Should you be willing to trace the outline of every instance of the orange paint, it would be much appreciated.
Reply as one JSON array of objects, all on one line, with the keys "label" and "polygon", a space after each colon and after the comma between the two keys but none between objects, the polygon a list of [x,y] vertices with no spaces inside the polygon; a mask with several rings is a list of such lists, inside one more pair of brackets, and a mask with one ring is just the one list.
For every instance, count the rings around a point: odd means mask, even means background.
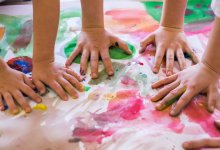
[{"label": "orange paint", "polygon": [[5,28],[4,27],[0,25],[0,42],[3,38],[5,33]]}]

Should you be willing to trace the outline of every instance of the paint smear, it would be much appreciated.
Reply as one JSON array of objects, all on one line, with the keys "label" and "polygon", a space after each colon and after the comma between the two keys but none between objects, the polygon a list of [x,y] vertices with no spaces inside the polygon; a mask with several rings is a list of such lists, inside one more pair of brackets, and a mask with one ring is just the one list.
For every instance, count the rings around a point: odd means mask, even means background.
[{"label": "paint smear", "polygon": [[89,91],[91,88],[92,87],[84,86],[84,91]]},{"label": "paint smear", "polygon": [[10,59],[7,63],[11,68],[24,73],[26,74],[32,72],[33,65],[32,64],[32,59],[26,56],[21,56],[23,57],[17,57]]},{"label": "paint smear", "polygon": [[0,42],[4,36],[5,32],[5,28],[4,27],[0,25]]},{"label": "paint smear", "polygon": [[104,131],[103,129],[98,129],[94,128],[92,129],[82,128],[78,127],[73,130],[73,132],[72,136],[73,136],[75,140],[71,140],[77,142],[81,141],[86,142],[96,142],[100,144],[101,144],[103,139],[110,136],[114,133],[113,131],[109,130]]},{"label": "paint smear", "polygon": [[34,106],[33,109],[36,110],[46,111],[48,108],[46,105],[42,104],[38,104]]},{"label": "paint smear", "polygon": [[191,122],[194,122],[200,125],[204,131],[210,135],[210,136],[215,137],[219,137],[220,135],[220,131],[215,127],[214,122],[215,119],[212,114],[207,111],[206,105],[205,101],[206,101],[204,96],[199,96],[193,100],[186,108],[184,111],[184,112],[188,117]]}]

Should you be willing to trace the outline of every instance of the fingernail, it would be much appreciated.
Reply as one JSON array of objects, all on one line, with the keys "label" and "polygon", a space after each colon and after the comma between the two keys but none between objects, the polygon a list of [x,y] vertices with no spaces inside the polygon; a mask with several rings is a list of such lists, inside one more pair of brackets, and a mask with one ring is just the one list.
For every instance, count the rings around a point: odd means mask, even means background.
[{"label": "fingernail", "polygon": [[108,75],[111,76],[115,73],[113,71],[109,71]]},{"label": "fingernail", "polygon": [[168,76],[172,75],[171,71],[167,71],[167,76]]},{"label": "fingernail", "polygon": [[175,116],[176,114],[175,110],[171,110],[170,115]]},{"label": "fingernail", "polygon": [[158,70],[155,66],[153,69],[154,74],[155,73],[159,72],[158,71]]},{"label": "fingernail", "polygon": [[12,109],[12,114],[16,115],[17,113],[18,115],[19,111],[18,109],[14,109],[13,111]]},{"label": "fingernail", "polygon": [[97,78],[97,74],[96,73],[92,73],[91,77],[92,75],[92,78]]},{"label": "fingernail", "polygon": [[190,146],[190,142],[184,142],[183,144],[183,148],[184,147],[186,148]]},{"label": "fingernail", "polygon": [[31,108],[26,108],[25,111],[26,113],[30,113],[31,112]]},{"label": "fingernail", "polygon": [[78,99],[78,95],[73,95],[72,98],[74,99]]},{"label": "fingernail", "polygon": [[43,99],[39,98],[37,100],[38,103],[42,102],[42,100]]},{"label": "fingernail", "polygon": [[85,71],[81,68],[80,69],[80,73],[81,75],[85,75]]},{"label": "fingernail", "polygon": [[4,106],[0,106],[0,110],[3,111],[4,111]]}]

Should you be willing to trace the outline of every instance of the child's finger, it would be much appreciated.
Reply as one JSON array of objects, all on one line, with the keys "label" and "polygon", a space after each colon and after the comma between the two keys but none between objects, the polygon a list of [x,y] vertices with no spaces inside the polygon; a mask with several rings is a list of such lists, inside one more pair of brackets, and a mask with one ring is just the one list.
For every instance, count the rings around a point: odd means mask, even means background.
[{"label": "child's finger", "polygon": [[179,84],[180,83],[176,81],[172,83],[171,83],[168,85],[159,90],[159,91],[156,95],[151,98],[151,101],[155,102],[161,99],[165,96],[171,91],[176,88]]},{"label": "child's finger", "polygon": [[29,78],[25,75],[23,76],[24,78],[24,82],[33,89],[37,88],[35,86]]},{"label": "child's finger", "polygon": [[99,57],[98,50],[92,50],[91,53],[90,59],[91,71],[91,75],[92,79],[98,78],[98,67]]},{"label": "child's finger", "polygon": [[11,113],[14,114],[20,113],[19,112],[19,111],[16,105],[15,104],[13,99],[10,93],[6,92],[4,94],[3,92],[3,97],[5,101],[8,106]]},{"label": "child's finger", "polygon": [[145,51],[147,45],[148,46],[150,43],[151,45],[154,41],[154,34],[151,34],[149,35],[143,39],[140,43],[140,46],[139,53],[141,53]]},{"label": "child's finger", "polygon": [[199,62],[199,59],[198,58],[191,48],[187,45],[186,45],[184,50],[186,51],[191,58],[192,60],[195,64]]},{"label": "child's finger", "polygon": [[64,74],[64,76],[63,74],[64,78],[72,84],[72,86],[74,86],[78,91],[83,92],[84,90],[83,85],[73,77],[72,76],[68,74]]},{"label": "child's finger", "polygon": [[74,89],[74,87],[68,82],[69,81],[63,78],[59,78],[58,81],[61,86],[68,92],[66,93],[70,93],[69,94],[72,98],[77,99],[78,98],[78,94],[77,93]]},{"label": "child's finger", "polygon": [[40,81],[38,80],[33,82],[35,83],[37,89],[40,93],[42,96],[45,92],[46,94],[46,89],[45,85]]},{"label": "child's finger", "polygon": [[157,110],[162,110],[166,108],[176,102],[180,97],[185,90],[184,87],[183,87],[180,85],[173,90],[166,96],[162,99],[159,105],[156,106]]},{"label": "child's finger", "polygon": [[184,70],[186,67],[186,62],[183,51],[181,50],[183,49],[178,49],[176,52],[176,54],[180,67],[181,70]]},{"label": "child's finger", "polygon": [[190,102],[195,95],[196,91],[190,90],[186,90],[177,102],[175,106],[171,111],[170,114],[171,116],[175,116],[179,114],[184,107]]},{"label": "child's finger", "polygon": [[167,50],[166,57],[166,75],[169,76],[173,74],[174,59],[174,50],[170,48]]},{"label": "child's finger", "polygon": [[55,81],[53,81],[48,84],[51,88],[52,89],[58,94],[61,99],[66,101],[68,98],[65,92],[59,83]]},{"label": "child's finger", "polygon": [[160,68],[160,66],[162,62],[165,52],[166,51],[164,47],[160,46],[159,45],[156,49],[155,60],[153,70],[154,73],[158,73],[158,72]]},{"label": "child's finger", "polygon": [[178,74],[174,74],[174,75],[167,77],[152,84],[152,87],[153,89],[158,88],[162,86],[170,83],[174,81],[178,78]]},{"label": "child's finger", "polygon": [[21,91],[33,100],[38,103],[40,103],[42,101],[40,96],[36,93],[32,90],[34,89],[32,89],[28,86],[25,84],[21,86],[20,91]]},{"label": "child's finger", "polygon": [[84,49],[82,55],[80,65],[81,66],[80,69],[80,73],[81,75],[85,75],[87,71],[89,57],[90,51],[89,49]]},{"label": "child's finger", "polygon": [[182,146],[183,146],[184,149],[192,149],[207,148],[216,148],[220,147],[220,138],[211,138],[213,139],[209,138],[211,139],[206,139],[196,140],[192,141],[184,142]]},{"label": "child's finger", "polygon": [[5,109],[2,97],[2,94],[0,94],[0,111],[3,111]]},{"label": "child's finger", "polygon": [[65,64],[66,66],[70,66],[75,58],[78,56],[82,49],[82,46],[80,45],[78,45],[73,51],[67,60]]},{"label": "child's finger", "polygon": [[112,64],[110,56],[108,52],[108,49],[104,49],[106,50],[101,51],[101,57],[106,69],[107,74],[110,76],[112,76],[114,74],[114,70]]},{"label": "child's finger", "polygon": [[216,104],[217,99],[218,101],[219,92],[217,87],[215,86],[211,86],[208,90],[208,109],[211,113],[214,112],[214,111]]},{"label": "child's finger", "polygon": [[129,49],[127,44],[119,38],[117,37],[112,37],[111,40],[113,44],[114,45],[120,48],[128,54],[131,55],[132,53],[133,52]]},{"label": "child's finger", "polygon": [[77,80],[81,82],[83,79],[82,77],[72,70],[68,68],[66,68],[66,73],[72,75],[70,76],[74,76]]},{"label": "child's finger", "polygon": [[13,91],[13,96],[14,98],[24,110],[26,113],[30,113],[31,112],[31,108],[27,101],[26,101],[24,97],[20,91],[15,91],[14,93]]}]

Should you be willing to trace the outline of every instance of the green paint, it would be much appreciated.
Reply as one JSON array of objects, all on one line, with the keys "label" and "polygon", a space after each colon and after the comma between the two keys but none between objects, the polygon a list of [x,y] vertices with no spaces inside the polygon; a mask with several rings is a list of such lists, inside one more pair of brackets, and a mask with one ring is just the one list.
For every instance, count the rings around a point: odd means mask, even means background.
[{"label": "green paint", "polygon": [[23,20],[21,18],[12,16],[4,15],[0,14],[0,24],[4,25],[4,26],[6,29],[6,41],[11,45],[19,34],[20,34],[20,30],[22,26]]},{"label": "green paint", "polygon": [[[129,48],[132,52],[132,55],[130,55],[126,54],[123,50],[119,48],[114,46],[110,47],[110,52],[109,50],[110,56],[112,59],[125,60],[129,59],[133,57],[136,51],[135,47],[132,45],[128,43],[127,43]],[[68,58],[70,55],[73,51],[77,44],[77,37],[78,39],[77,35],[74,39],[67,43],[67,44],[64,49],[65,54]],[[78,55],[74,61],[74,62],[79,64],[81,59],[81,55],[82,54]]]},{"label": "green paint", "polygon": [[[214,16],[210,7],[211,1],[212,0],[189,0],[188,3],[185,16],[185,23],[191,23],[205,21],[209,21],[214,19]],[[162,2],[143,2],[143,3],[145,6],[146,10],[155,20],[160,21],[162,10]]]},{"label": "green paint", "polygon": [[84,91],[89,91],[91,88],[92,87],[84,86]]}]

